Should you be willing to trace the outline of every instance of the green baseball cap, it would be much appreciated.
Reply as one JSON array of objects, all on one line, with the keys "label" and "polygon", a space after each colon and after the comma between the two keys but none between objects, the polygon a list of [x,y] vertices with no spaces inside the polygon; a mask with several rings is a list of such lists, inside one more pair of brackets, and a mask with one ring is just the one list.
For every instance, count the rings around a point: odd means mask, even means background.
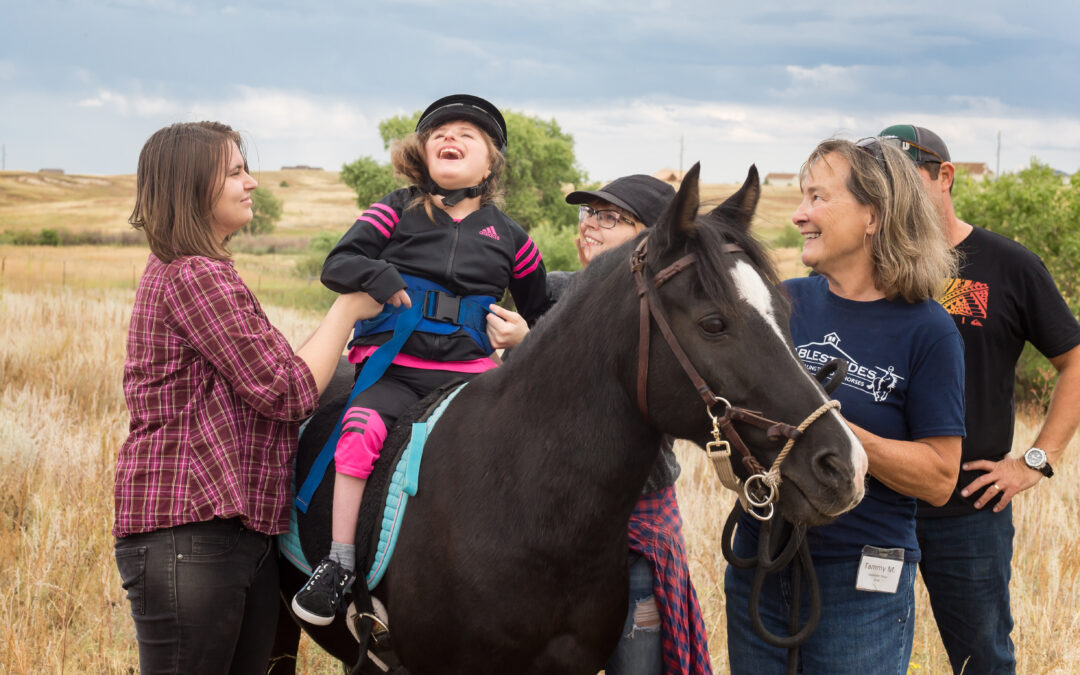
[{"label": "green baseball cap", "polygon": [[885,138],[891,137],[899,139],[901,147],[917,164],[949,162],[951,161],[948,149],[941,137],[926,128],[910,125],[893,125],[882,130],[877,136]]}]

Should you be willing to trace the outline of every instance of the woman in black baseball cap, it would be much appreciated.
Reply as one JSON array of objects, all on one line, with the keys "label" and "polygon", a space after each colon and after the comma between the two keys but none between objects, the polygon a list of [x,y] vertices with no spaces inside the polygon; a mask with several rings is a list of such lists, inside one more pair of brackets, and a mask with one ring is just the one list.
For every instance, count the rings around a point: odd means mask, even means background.
[{"label": "woman in black baseball cap", "polygon": [[612,249],[631,239],[644,228],[654,225],[666,206],[676,193],[672,186],[652,176],[636,174],[619,178],[595,191],[574,191],[566,196],[566,203],[579,206],[579,235],[577,242],[581,263],[585,265],[599,254]]}]

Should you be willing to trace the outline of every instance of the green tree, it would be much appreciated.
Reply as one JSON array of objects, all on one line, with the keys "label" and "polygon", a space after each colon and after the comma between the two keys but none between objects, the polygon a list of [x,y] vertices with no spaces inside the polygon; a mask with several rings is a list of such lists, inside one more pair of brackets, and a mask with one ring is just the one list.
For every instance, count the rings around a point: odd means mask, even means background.
[{"label": "green tree", "polygon": [[1042,258],[1074,313],[1080,312],[1080,171],[1067,182],[1047,165],[1033,158],[1029,167],[1017,173],[1006,173],[995,179],[977,182],[961,172],[953,191],[953,199],[957,215],[961,220],[1001,234],[1017,241]]},{"label": "green tree", "polygon": [[[953,192],[953,199],[957,216],[964,221],[1004,235],[1022,244],[1042,259],[1075,315],[1080,309],[1080,175],[1079,171],[1067,182],[1047,165],[1033,159],[1028,167],[1019,172],[1004,174],[992,180],[975,182],[964,172],[959,173]],[[1030,345],[1026,345],[1017,367],[1017,392],[1019,401],[1046,408],[1057,373],[1046,359]]]},{"label": "green tree", "polygon": [[272,233],[282,215],[282,200],[274,195],[268,188],[258,187],[252,193],[253,206],[252,204],[253,216],[251,221],[240,230],[240,234],[254,235]]},{"label": "green tree", "polygon": [[571,271],[580,269],[581,265],[578,257],[575,239],[578,234],[578,228],[576,223],[572,226],[558,226],[543,222],[532,229],[530,234],[543,256],[545,266],[548,271],[560,270],[565,271]]},{"label": "green tree", "polygon": [[358,206],[363,210],[390,192],[403,186],[402,182],[395,178],[393,169],[390,164],[380,164],[374,159],[368,156],[362,156],[353,162],[343,165],[340,175],[341,180],[356,192]]},{"label": "green tree", "polygon": [[40,234],[39,244],[43,246],[60,246],[60,236],[58,231],[54,229],[43,229]]},{"label": "green tree", "polygon": [[[572,136],[562,131],[555,120],[545,120],[512,111],[503,111],[508,130],[507,166],[502,177],[506,195],[504,211],[527,230],[545,223],[561,230],[576,225],[577,211],[565,204],[563,186],[580,184],[587,180],[586,174],[576,164]],[[386,149],[393,141],[404,137],[413,131],[421,113],[417,110],[413,115],[393,117],[380,122],[379,129]]]},{"label": "green tree", "polygon": [[296,270],[298,276],[310,280],[319,278],[323,264],[330,251],[337,243],[339,239],[337,235],[325,232],[316,234],[309,242],[306,251],[297,263]]},{"label": "green tree", "polygon": [[391,143],[395,140],[404,138],[409,134],[413,132],[418,122],[422,111],[418,110],[411,115],[400,115],[382,120],[379,124],[379,131],[384,145],[384,149],[389,149]]}]

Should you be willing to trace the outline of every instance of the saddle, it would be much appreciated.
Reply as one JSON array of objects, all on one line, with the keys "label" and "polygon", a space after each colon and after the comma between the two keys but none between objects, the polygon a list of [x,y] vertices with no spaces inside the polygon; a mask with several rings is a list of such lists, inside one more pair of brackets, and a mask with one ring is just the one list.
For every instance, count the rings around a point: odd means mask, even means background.
[{"label": "saddle", "polygon": [[[427,436],[441,417],[448,404],[464,387],[464,382],[457,380],[438,388],[395,424],[369,477],[360,508],[356,532],[357,570],[367,570],[362,582],[359,577],[351,589],[352,599],[347,612],[347,626],[362,647],[360,661],[352,671],[359,672],[366,659],[380,672],[391,672],[397,661],[390,646],[387,616],[384,608],[370,593],[380,582],[389,566],[409,498],[418,492],[419,469]],[[308,560],[319,560],[327,554],[328,541],[319,551],[312,541],[300,541],[297,506],[293,504],[290,510],[289,532],[278,536],[279,548],[285,559],[309,575],[313,569]],[[370,634],[374,644],[364,650]]]}]

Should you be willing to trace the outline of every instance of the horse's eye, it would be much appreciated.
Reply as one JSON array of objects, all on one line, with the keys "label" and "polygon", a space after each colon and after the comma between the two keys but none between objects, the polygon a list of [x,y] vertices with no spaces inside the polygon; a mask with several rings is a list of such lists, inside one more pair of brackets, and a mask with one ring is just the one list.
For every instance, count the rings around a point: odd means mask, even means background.
[{"label": "horse's eye", "polygon": [[712,335],[722,334],[725,328],[725,324],[722,318],[718,316],[709,316],[699,320],[698,324],[705,333]]}]

